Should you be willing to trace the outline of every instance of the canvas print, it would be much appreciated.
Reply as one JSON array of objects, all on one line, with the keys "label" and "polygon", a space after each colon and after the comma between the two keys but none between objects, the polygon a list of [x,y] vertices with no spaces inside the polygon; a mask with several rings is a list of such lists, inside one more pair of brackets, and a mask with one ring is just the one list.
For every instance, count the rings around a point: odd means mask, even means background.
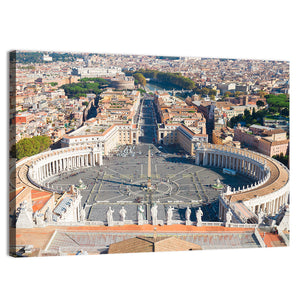
[{"label": "canvas print", "polygon": [[247,248],[283,247],[289,245],[290,230],[289,223],[289,62],[283,61],[141,55],[134,55],[41,51],[12,51],[9,56],[10,75],[9,196],[9,254],[15,257],[36,257],[170,251],[184,251]]}]

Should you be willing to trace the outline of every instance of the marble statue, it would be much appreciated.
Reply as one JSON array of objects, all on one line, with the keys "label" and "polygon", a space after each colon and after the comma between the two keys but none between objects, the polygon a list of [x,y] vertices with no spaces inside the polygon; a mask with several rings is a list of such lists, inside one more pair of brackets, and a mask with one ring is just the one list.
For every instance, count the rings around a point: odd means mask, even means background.
[{"label": "marble statue", "polygon": [[258,225],[262,224],[264,220],[265,214],[262,209],[261,209],[259,213],[258,214]]},{"label": "marble statue", "polygon": [[126,211],[124,207],[123,206],[119,212],[120,216],[122,222],[125,222],[125,219],[127,211]]},{"label": "marble statue", "polygon": [[144,210],[142,205],[139,205],[138,208],[138,223],[140,223],[138,224],[143,223],[144,219]]},{"label": "marble statue", "polygon": [[172,222],[173,212],[174,208],[170,206],[169,207],[167,211],[167,223],[168,223]]},{"label": "marble statue", "polygon": [[227,185],[226,189],[225,194],[230,194],[231,193],[231,189],[229,185]]},{"label": "marble statue", "polygon": [[113,224],[113,216],[114,210],[110,209],[112,208],[110,206],[107,212],[107,218],[108,226],[112,226]]},{"label": "marble statue", "polygon": [[226,224],[230,224],[232,219],[232,213],[230,209],[231,208],[229,208],[226,213]]},{"label": "marble statue", "polygon": [[157,220],[158,222],[157,216],[158,212],[157,208],[157,204],[155,202],[151,209],[152,221],[153,225],[157,225]]},{"label": "marble statue", "polygon": [[190,221],[191,210],[188,206],[186,209],[185,215],[186,221]]},{"label": "marble statue", "polygon": [[197,226],[200,226],[202,224],[202,220],[203,212],[200,207],[199,208],[196,214],[197,222]]}]

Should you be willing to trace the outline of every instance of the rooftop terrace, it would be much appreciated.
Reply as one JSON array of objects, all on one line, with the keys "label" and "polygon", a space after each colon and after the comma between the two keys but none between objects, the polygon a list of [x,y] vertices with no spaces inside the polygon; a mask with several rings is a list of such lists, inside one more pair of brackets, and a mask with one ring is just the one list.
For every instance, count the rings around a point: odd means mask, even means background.
[{"label": "rooftop terrace", "polygon": [[76,136],[93,135],[100,135],[112,125],[104,125],[92,124],[94,125],[84,126],[69,134],[69,136]]}]

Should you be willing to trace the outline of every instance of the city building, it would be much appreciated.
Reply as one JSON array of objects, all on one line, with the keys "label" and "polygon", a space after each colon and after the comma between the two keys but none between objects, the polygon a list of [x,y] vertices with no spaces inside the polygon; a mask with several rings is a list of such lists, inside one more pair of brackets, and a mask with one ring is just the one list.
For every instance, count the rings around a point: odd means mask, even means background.
[{"label": "city building", "polygon": [[238,141],[247,146],[259,152],[269,156],[280,155],[280,154],[284,155],[288,154],[289,142],[285,131],[280,129],[275,129],[268,127],[257,125],[252,125],[248,128],[244,128],[239,125],[234,129],[234,140]]},{"label": "city building", "polygon": [[106,68],[100,67],[82,67],[78,68],[73,68],[72,71],[71,75],[74,75],[79,76],[82,78],[87,78],[108,77],[112,77],[118,75],[124,75],[120,67],[110,67]]},{"label": "city building", "polygon": [[123,124],[105,125],[97,124],[95,118],[94,123],[87,124],[83,126],[69,134],[63,136],[61,140],[61,148],[67,147],[80,146],[80,145],[96,147],[101,147],[103,155],[108,155],[113,149],[119,145],[138,144],[139,142],[139,130],[136,124]]},{"label": "city building", "polygon": [[212,144],[224,145],[233,147],[237,148],[241,148],[241,143],[238,141],[234,141],[234,130],[228,127],[223,127],[219,129],[214,129],[212,132]]}]

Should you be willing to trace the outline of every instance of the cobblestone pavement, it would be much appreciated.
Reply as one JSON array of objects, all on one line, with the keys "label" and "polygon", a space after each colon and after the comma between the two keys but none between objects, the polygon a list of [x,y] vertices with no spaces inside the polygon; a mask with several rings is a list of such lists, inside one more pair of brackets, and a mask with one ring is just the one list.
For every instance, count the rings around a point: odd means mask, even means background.
[{"label": "cobblestone pavement", "polygon": [[[185,210],[188,205],[191,209],[191,220],[196,221],[195,211],[200,207],[203,211],[203,221],[218,221],[218,197],[219,191],[212,187],[218,177],[222,184],[237,188],[251,183],[251,179],[239,175],[233,176],[222,173],[222,169],[214,168],[205,168],[194,164],[194,160],[188,158],[183,154],[179,154],[175,147],[158,148],[153,144],[139,144],[139,145],[119,147],[114,157],[104,159],[104,165],[82,169],[63,174],[58,177],[51,179],[50,186],[59,187],[65,190],[72,184],[78,185],[80,178],[87,187],[81,191],[82,203],[86,209],[86,218],[91,221],[106,221],[106,213],[110,205],[114,211],[114,220],[119,220],[119,211],[123,205],[126,210],[126,220],[137,221],[137,205],[143,205],[145,219],[150,220],[150,208],[155,201],[158,205],[158,220],[166,220],[166,213],[169,206],[174,207],[173,220],[185,220]],[[151,181],[153,189],[150,194],[145,191],[144,185],[147,181],[147,156],[149,145],[151,149]]]}]

